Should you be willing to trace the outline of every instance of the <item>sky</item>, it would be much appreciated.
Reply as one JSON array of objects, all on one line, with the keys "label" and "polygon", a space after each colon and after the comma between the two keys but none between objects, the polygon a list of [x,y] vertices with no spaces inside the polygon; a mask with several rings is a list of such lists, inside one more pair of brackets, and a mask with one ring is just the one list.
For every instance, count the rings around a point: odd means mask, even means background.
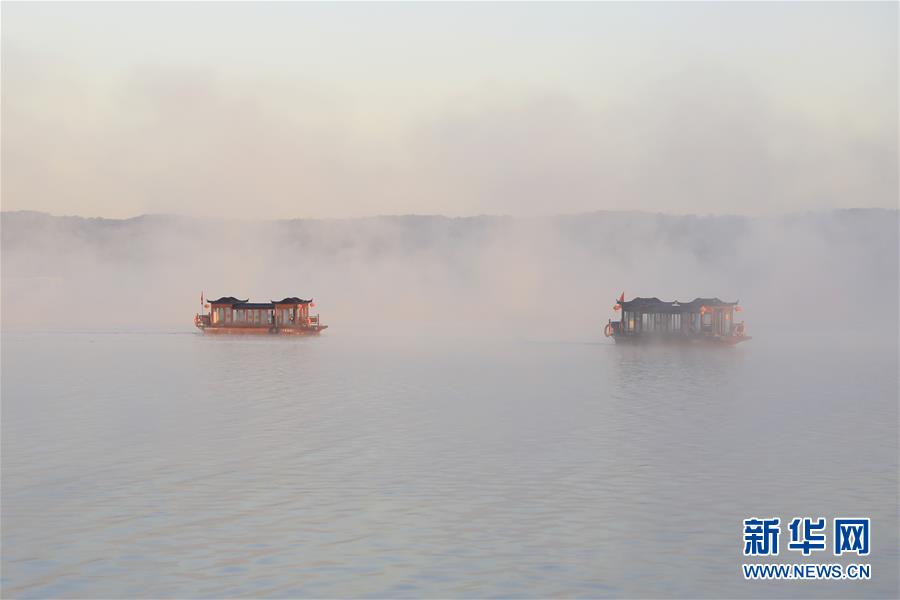
[{"label": "sky", "polygon": [[681,214],[763,215],[854,207],[897,207],[898,193],[898,5],[894,3],[218,3],[2,3],[2,209],[123,218],[151,212],[238,219],[341,218],[392,214],[503,215],[530,216],[609,210],[635,210]]}]

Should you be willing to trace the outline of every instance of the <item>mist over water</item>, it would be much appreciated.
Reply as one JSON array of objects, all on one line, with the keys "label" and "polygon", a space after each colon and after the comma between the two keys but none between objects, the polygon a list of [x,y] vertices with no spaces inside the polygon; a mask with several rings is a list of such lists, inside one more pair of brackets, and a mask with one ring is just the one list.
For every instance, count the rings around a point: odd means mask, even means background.
[{"label": "mist over water", "polygon": [[897,328],[898,276],[898,211],[876,209],[835,211],[765,218],[604,212],[543,218],[406,216],[340,220],[245,221],[149,216],[126,220],[86,219],[24,212],[3,213],[2,262],[3,327],[8,328],[188,330],[202,290],[208,299],[228,295],[262,301],[293,295],[315,298],[330,334],[354,333],[592,340],[603,327],[619,294],[684,300],[711,295],[742,303],[749,331],[801,331],[808,333],[847,328],[879,336]]},{"label": "mist over water", "polygon": [[[7,212],[2,215],[2,590],[9,597],[622,597],[898,597],[898,552],[898,212],[855,209],[770,218],[703,217],[607,213],[527,219],[500,217],[392,217],[329,221],[227,221],[157,216],[118,221]],[[741,520],[750,516],[870,516],[873,524],[871,582],[747,583],[741,575]],[[626,347],[601,337],[615,298],[623,291],[630,296],[739,298],[752,340],[733,348]],[[319,339],[213,338],[192,330],[201,288],[209,298],[227,294],[261,300],[291,295],[314,296],[328,330]],[[845,562],[830,555],[810,562]]]}]

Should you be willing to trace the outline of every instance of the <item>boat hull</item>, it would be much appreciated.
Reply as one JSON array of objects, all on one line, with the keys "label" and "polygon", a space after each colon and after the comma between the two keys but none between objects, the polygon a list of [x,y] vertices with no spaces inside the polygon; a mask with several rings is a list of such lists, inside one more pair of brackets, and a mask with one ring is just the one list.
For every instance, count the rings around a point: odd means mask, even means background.
[{"label": "boat hull", "polygon": [[752,339],[752,336],[701,336],[695,337],[673,336],[669,337],[657,336],[635,335],[616,335],[611,336],[616,343],[631,344],[656,344],[679,345],[703,345],[726,346],[733,346]]},{"label": "boat hull", "polygon": [[328,328],[328,325],[314,326],[304,328],[277,328],[255,327],[200,327],[201,331],[206,334],[217,335],[271,335],[294,336],[306,336],[319,335],[323,330]]}]

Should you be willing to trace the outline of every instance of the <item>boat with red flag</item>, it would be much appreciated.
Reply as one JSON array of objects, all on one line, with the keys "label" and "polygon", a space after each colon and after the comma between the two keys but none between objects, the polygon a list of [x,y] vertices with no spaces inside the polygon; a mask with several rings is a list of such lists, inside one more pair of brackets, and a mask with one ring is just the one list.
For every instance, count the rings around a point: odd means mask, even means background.
[{"label": "boat with red flag", "polygon": [[195,314],[194,321],[195,326],[205,333],[218,334],[266,334],[289,335],[317,335],[329,326],[322,325],[318,314],[310,314],[310,309],[316,306],[313,299],[308,300],[297,297],[287,297],[283,299],[266,302],[255,302],[226,295],[216,300],[205,301],[201,293],[201,313]]},{"label": "boat with red flag", "polygon": [[696,298],[690,301],[665,301],[655,297],[636,297],[626,302],[624,292],[617,300],[612,310],[622,315],[619,321],[609,320],[603,332],[616,342],[677,342],[733,345],[752,339],[746,335],[744,321],[736,322],[735,315],[743,311],[738,302],[727,302],[716,298]]}]

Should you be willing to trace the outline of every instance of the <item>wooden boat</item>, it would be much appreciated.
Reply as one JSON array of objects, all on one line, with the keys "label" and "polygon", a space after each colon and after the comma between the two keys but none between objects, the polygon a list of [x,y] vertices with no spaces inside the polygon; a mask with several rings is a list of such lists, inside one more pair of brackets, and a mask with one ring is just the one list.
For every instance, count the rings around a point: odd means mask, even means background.
[{"label": "wooden boat", "polygon": [[744,322],[735,323],[735,314],[742,310],[737,301],[725,302],[717,298],[696,298],[690,302],[663,301],[655,297],[649,298],[637,297],[629,301],[625,301],[623,293],[613,308],[617,312],[621,311],[621,319],[617,321],[609,320],[603,333],[617,342],[665,342],[734,345],[751,339],[745,332]]},{"label": "wooden boat", "polygon": [[291,335],[317,335],[329,326],[320,324],[319,314],[310,315],[309,309],[316,306],[312,299],[306,300],[296,297],[288,297],[281,300],[264,303],[253,303],[233,297],[224,297],[204,303],[201,293],[201,306],[210,312],[195,314],[194,321],[195,326],[205,333],[218,334],[268,334]]}]

